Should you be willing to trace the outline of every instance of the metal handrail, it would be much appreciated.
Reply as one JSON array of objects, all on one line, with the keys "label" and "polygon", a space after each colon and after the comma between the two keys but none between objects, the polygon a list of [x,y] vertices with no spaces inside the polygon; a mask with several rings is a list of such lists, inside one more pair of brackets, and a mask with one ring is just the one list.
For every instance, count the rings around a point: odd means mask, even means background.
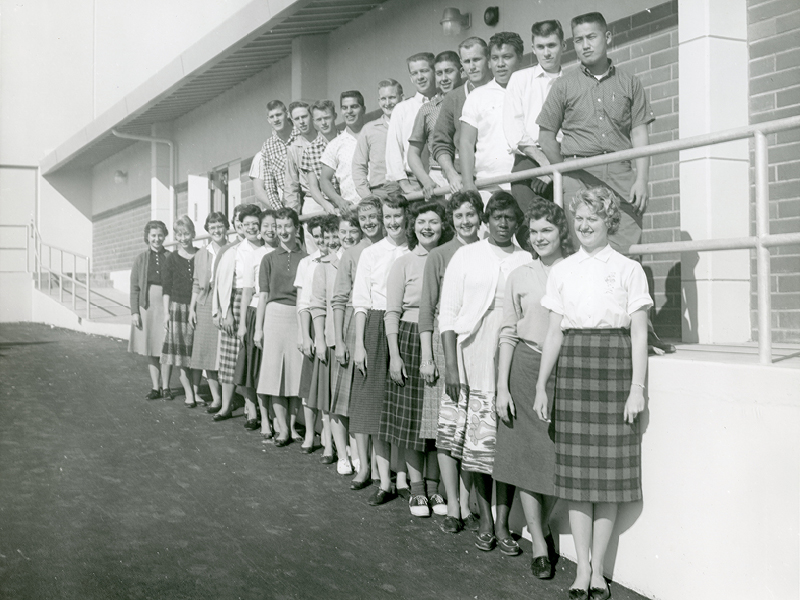
[{"label": "metal handrail", "polygon": [[[83,286],[86,291],[86,316],[87,320],[91,318],[91,258],[50,244],[44,243],[35,223],[31,223],[31,234],[34,239],[35,270],[38,283],[37,287],[41,290],[41,276],[43,271],[47,273],[48,295],[51,291],[51,282],[54,276],[58,276],[59,286],[59,302],[63,302],[64,280],[71,282],[72,310],[77,313],[77,299],[76,286]],[[82,282],[74,277],[64,272],[64,254],[72,256],[73,275],[77,276],[78,265],[77,261],[81,259],[85,261],[85,269],[86,281]],[[54,271],[53,266],[52,253],[54,249],[59,254],[59,271]],[[43,248],[47,248],[47,265],[43,265]]]}]

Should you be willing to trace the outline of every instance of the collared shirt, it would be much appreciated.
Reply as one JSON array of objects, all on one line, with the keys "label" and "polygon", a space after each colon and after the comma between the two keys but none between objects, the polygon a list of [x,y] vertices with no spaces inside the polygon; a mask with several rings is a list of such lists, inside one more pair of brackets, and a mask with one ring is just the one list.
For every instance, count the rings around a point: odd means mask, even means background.
[{"label": "collared shirt", "polygon": [[302,172],[299,167],[303,151],[312,143],[300,134],[287,148],[287,152],[284,183],[283,202],[285,206],[293,209],[300,215],[302,211],[303,197],[308,194],[308,182],[306,173]]},{"label": "collared shirt", "polygon": [[494,80],[473,91],[465,101],[461,117],[461,121],[476,128],[478,133],[475,155],[475,179],[481,179],[486,177],[510,174],[513,167],[514,159],[509,150],[503,129],[503,108],[505,100],[506,90]]},{"label": "collared shirt", "polygon": [[461,116],[464,103],[471,92],[475,89],[469,81],[467,83],[445,95],[433,133],[432,149],[434,158],[440,163],[441,154],[448,154],[459,172],[460,168],[458,161],[458,146],[460,142]]},{"label": "collared shirt", "polygon": [[631,130],[639,125],[648,124],[655,120],[641,83],[637,77],[617,68],[612,64],[607,74],[598,80],[583,66],[571,70],[554,82],[537,120],[539,126],[550,131],[562,130],[561,152],[563,156],[592,156],[631,148]]},{"label": "collared shirt", "polygon": [[532,67],[520,70],[512,74],[507,86],[503,115],[504,134],[510,148],[516,152],[522,147],[538,146],[539,127],[536,122],[543,105],[554,82],[564,71],[554,75],[548,73],[538,64]]},{"label": "collared shirt", "polygon": [[300,261],[307,255],[298,244],[293,251],[288,251],[281,245],[262,259],[259,272],[259,279],[260,293],[267,293],[267,303],[274,302],[295,307],[297,299],[297,289],[293,286]]},{"label": "collared shirt", "polygon": [[549,325],[549,311],[542,306],[541,300],[545,294],[548,275],[550,268],[544,265],[541,260],[536,259],[511,271],[506,283],[503,305],[503,319],[498,342],[515,346],[521,340],[534,350],[541,352]]},{"label": "collared shirt", "polygon": [[433,131],[440,112],[444,97],[442,94],[436,94],[429,102],[424,104],[417,113],[409,140],[409,144],[414,143],[427,147],[429,156],[428,155],[429,168],[438,168],[438,164],[433,157]]},{"label": "collared shirt", "polygon": [[552,267],[546,286],[546,294],[541,301],[542,306],[562,316],[561,329],[578,328],[630,328],[631,316],[637,309],[653,306],[643,268],[639,263],[620,254],[609,245],[592,256],[582,249]]},{"label": "collared shirt", "polygon": [[254,258],[256,251],[262,246],[257,246],[246,240],[235,247],[235,269],[234,288],[256,288],[255,275],[258,271],[253,267],[258,265]]},{"label": "collared shirt", "polygon": [[252,280],[254,283],[255,288],[249,306],[257,308],[259,300],[260,287],[259,282],[259,275],[261,263],[264,257],[275,250],[275,248],[266,244],[265,244],[255,249],[252,255]]},{"label": "collared shirt", "polygon": [[387,335],[399,333],[399,321],[412,322],[418,322],[420,301],[422,293],[424,268],[429,252],[419,243],[415,248],[395,261],[388,274],[386,292],[386,312],[384,318]]},{"label": "collared shirt", "polygon": [[299,264],[297,270],[294,285],[298,290],[297,295],[297,308],[298,312],[310,309],[313,282],[314,278],[314,274],[318,266],[321,255],[321,251],[317,250],[302,259]]},{"label": "collared shirt", "polygon": [[364,125],[358,137],[352,163],[352,175],[357,192],[362,199],[371,194],[371,188],[383,185],[386,181],[386,174],[385,157],[388,128],[388,120],[383,114],[380,118],[369,122]]},{"label": "collared shirt", "polygon": [[284,142],[275,131],[263,144],[261,154],[264,187],[272,208],[276,210],[283,207],[282,195],[283,195],[286,167],[287,148],[302,135],[297,129],[293,128],[289,138]]},{"label": "collared shirt", "polygon": [[335,332],[332,301],[339,263],[345,250],[341,247],[334,253],[330,253],[320,259],[319,264],[314,272],[309,310],[313,319],[325,317],[325,332],[326,344],[330,347],[335,346]]},{"label": "collared shirt", "polygon": [[391,181],[399,181],[403,179],[407,179],[410,168],[407,160],[409,140],[417,113],[424,103],[428,102],[428,98],[418,92],[413,96],[399,103],[393,109],[387,133],[385,161],[386,165],[386,180]]},{"label": "collared shirt", "polygon": [[[324,151],[328,144],[327,138],[323,134],[319,134],[303,151],[300,161],[300,169],[307,181],[311,172],[316,178],[318,182],[321,177],[321,158]],[[325,210],[309,195],[304,203],[302,211],[302,215],[322,213]],[[333,188],[339,193],[339,184],[335,174],[332,180]],[[323,192],[323,196],[327,197]]]},{"label": "collared shirt", "polygon": [[329,142],[320,159],[320,163],[333,169],[339,184],[339,193],[343,199],[355,205],[360,201],[360,197],[356,191],[352,173],[352,161],[358,139],[346,128],[335,138]]},{"label": "collared shirt", "polygon": [[380,241],[364,249],[359,260],[353,287],[353,306],[356,313],[361,312],[365,313],[369,310],[386,310],[386,285],[390,268],[397,259],[409,252],[407,244],[395,245],[389,238],[385,238]]}]

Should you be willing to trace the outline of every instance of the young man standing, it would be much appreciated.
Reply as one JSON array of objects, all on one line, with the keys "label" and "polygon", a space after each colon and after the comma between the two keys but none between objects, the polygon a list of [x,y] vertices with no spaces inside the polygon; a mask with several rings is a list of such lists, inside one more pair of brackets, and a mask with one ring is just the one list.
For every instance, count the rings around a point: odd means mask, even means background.
[{"label": "young man standing", "polygon": [[[437,93],[429,102],[424,104],[417,114],[409,141],[408,156],[408,163],[411,170],[421,185],[426,199],[432,198],[435,187],[447,186],[447,181],[442,174],[441,168],[432,156],[432,133],[439,115],[444,96],[462,85],[462,70],[460,58],[455,52],[447,50],[437,55],[434,60],[434,70]],[[429,166],[427,170],[423,161],[426,148]]]},{"label": "young man standing", "polygon": [[428,102],[436,93],[434,70],[434,55],[429,52],[422,52],[413,55],[406,60],[411,80],[417,91],[415,95],[397,104],[392,113],[387,134],[386,151],[385,159],[386,163],[386,177],[387,181],[398,183],[403,193],[408,194],[421,188],[411,172],[408,162],[408,154],[409,140],[417,113],[424,103]]},{"label": "young man standing", "polygon": [[[519,35],[512,32],[501,32],[492,36],[489,43],[490,64],[494,77],[492,81],[477,89],[466,98],[461,117],[462,127],[460,143],[463,188],[476,190],[475,180],[495,176],[510,174],[514,160],[509,151],[503,130],[503,109],[505,101],[506,87],[511,76],[519,67],[524,49],[524,45]],[[480,190],[485,205],[492,191],[502,188],[509,189],[508,183],[488,189]]]},{"label": "young man standing", "polygon": [[279,100],[274,100],[267,103],[268,121],[273,130],[272,135],[265,141],[259,154],[254,158],[249,174],[254,181],[254,191],[257,199],[262,205],[276,210],[283,207],[282,197],[287,148],[300,134],[293,126],[287,112],[285,104]]},{"label": "young man standing", "polygon": [[353,178],[357,192],[361,198],[365,198],[377,190],[387,191],[385,156],[387,135],[390,119],[393,111],[397,104],[403,101],[403,87],[393,79],[386,79],[378,83],[378,101],[382,114],[380,118],[369,122],[365,124],[358,138],[352,166]]},{"label": "young man standing", "polygon": [[[322,154],[321,161],[322,166],[320,184],[322,191],[336,207],[340,212],[345,212],[361,200],[356,190],[352,174],[352,161],[357,142],[357,137],[364,125],[365,107],[363,95],[358,91],[343,91],[340,97],[340,107],[342,111],[346,127],[337,137],[330,142]],[[337,192],[333,183],[334,175],[340,186]]]},{"label": "young man standing", "polygon": [[335,124],[337,114],[332,100],[324,100],[316,102],[312,107],[312,113],[314,125],[318,136],[304,149],[300,162],[300,170],[308,183],[309,193],[313,201],[308,201],[303,205],[303,215],[325,212],[331,214],[335,213],[335,207],[322,192],[320,185],[321,172],[322,168],[321,158],[326,147],[337,135]]},{"label": "young man standing", "polygon": [[459,44],[459,54],[463,70],[468,78],[467,83],[445,95],[433,133],[431,148],[432,155],[441,168],[449,184],[452,194],[462,189],[461,169],[458,154],[460,139],[462,110],[467,97],[473,90],[489,82],[493,76],[489,67],[489,55],[487,43],[479,37],[470,37]]},{"label": "young man standing", "polygon": [[304,199],[308,192],[308,183],[304,174],[300,171],[299,166],[303,151],[307,148],[316,137],[317,133],[312,125],[312,117],[309,105],[304,102],[292,102],[289,107],[289,114],[294,127],[301,134],[287,147],[286,166],[284,178],[283,204],[301,214],[304,206]]},{"label": "young man standing", "polygon": [[[514,155],[514,165],[512,173],[535,168],[548,163],[538,144],[539,130],[536,120],[555,80],[562,74],[561,63],[562,54],[565,48],[563,29],[559,21],[550,20],[534,23],[531,29],[533,51],[538,65],[515,72],[511,77],[507,86],[503,120],[505,137]],[[553,196],[545,180],[535,178],[511,183],[511,190],[521,209],[526,212],[538,196]],[[528,235],[526,226],[518,231],[518,240],[527,242]]]}]

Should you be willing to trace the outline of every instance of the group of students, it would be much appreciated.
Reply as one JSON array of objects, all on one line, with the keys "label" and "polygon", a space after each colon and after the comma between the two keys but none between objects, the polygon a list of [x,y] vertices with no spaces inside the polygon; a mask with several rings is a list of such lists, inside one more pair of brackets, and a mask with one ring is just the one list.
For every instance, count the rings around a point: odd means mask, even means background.
[{"label": "group of students", "polygon": [[[454,52],[413,55],[407,65],[418,94],[402,102],[402,87],[392,79],[378,85],[382,118],[364,125],[364,99],[358,91],[341,94],[345,129],[337,134],[333,102],[268,104],[268,118],[274,131],[252,163],[256,195],[269,209],[253,204],[236,206],[232,220],[239,239],[227,243],[228,220],[222,213],[211,213],[204,224],[211,241],[201,249],[194,248],[195,226],[187,216],[175,221],[176,251],[165,251],[166,225],[152,220],[145,228],[146,251],[136,258],[131,274],[132,350],[148,357],[152,388],[147,399],[170,398],[171,367],[179,367],[187,408],[203,404],[198,392],[202,373],[207,377],[215,422],[230,419],[241,390],[248,429],[261,431],[264,442],[283,447],[295,441],[309,455],[322,446],[322,462],[351,477],[353,491],[373,487],[367,503],[377,507],[401,495],[414,516],[440,515],[442,532],[475,531],[477,548],[517,556],[521,551],[509,529],[508,517],[517,489],[533,544],[531,571],[539,578],[553,577],[547,520],[557,499],[566,501],[579,564],[569,598],[609,598],[603,566],[619,503],[641,499],[640,446],[637,417],[644,409],[650,295],[642,266],[621,254],[640,237],[647,185],[647,160],[564,174],[566,211],[553,202],[550,182],[538,179],[477,189],[475,180],[646,143],[651,113],[637,78],[616,70],[605,55],[611,36],[599,12],[573,19],[573,40],[582,65],[562,76],[560,61],[565,39],[558,21],[537,22],[532,29],[536,68],[517,70],[524,46],[517,34],[503,32],[486,42],[470,37]],[[420,190],[424,199],[410,203],[405,196]],[[479,514],[470,512],[471,489]],[[446,200],[435,193],[444,186],[449,190]]]}]

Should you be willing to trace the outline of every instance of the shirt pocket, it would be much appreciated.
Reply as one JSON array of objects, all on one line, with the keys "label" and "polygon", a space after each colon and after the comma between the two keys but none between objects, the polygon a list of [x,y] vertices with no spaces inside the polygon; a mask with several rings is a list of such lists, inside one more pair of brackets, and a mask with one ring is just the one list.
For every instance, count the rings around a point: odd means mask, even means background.
[{"label": "shirt pocket", "polygon": [[605,104],[605,109],[608,116],[617,127],[624,129],[629,129],[631,124],[631,100],[628,96],[618,92],[613,92],[606,95]]}]

